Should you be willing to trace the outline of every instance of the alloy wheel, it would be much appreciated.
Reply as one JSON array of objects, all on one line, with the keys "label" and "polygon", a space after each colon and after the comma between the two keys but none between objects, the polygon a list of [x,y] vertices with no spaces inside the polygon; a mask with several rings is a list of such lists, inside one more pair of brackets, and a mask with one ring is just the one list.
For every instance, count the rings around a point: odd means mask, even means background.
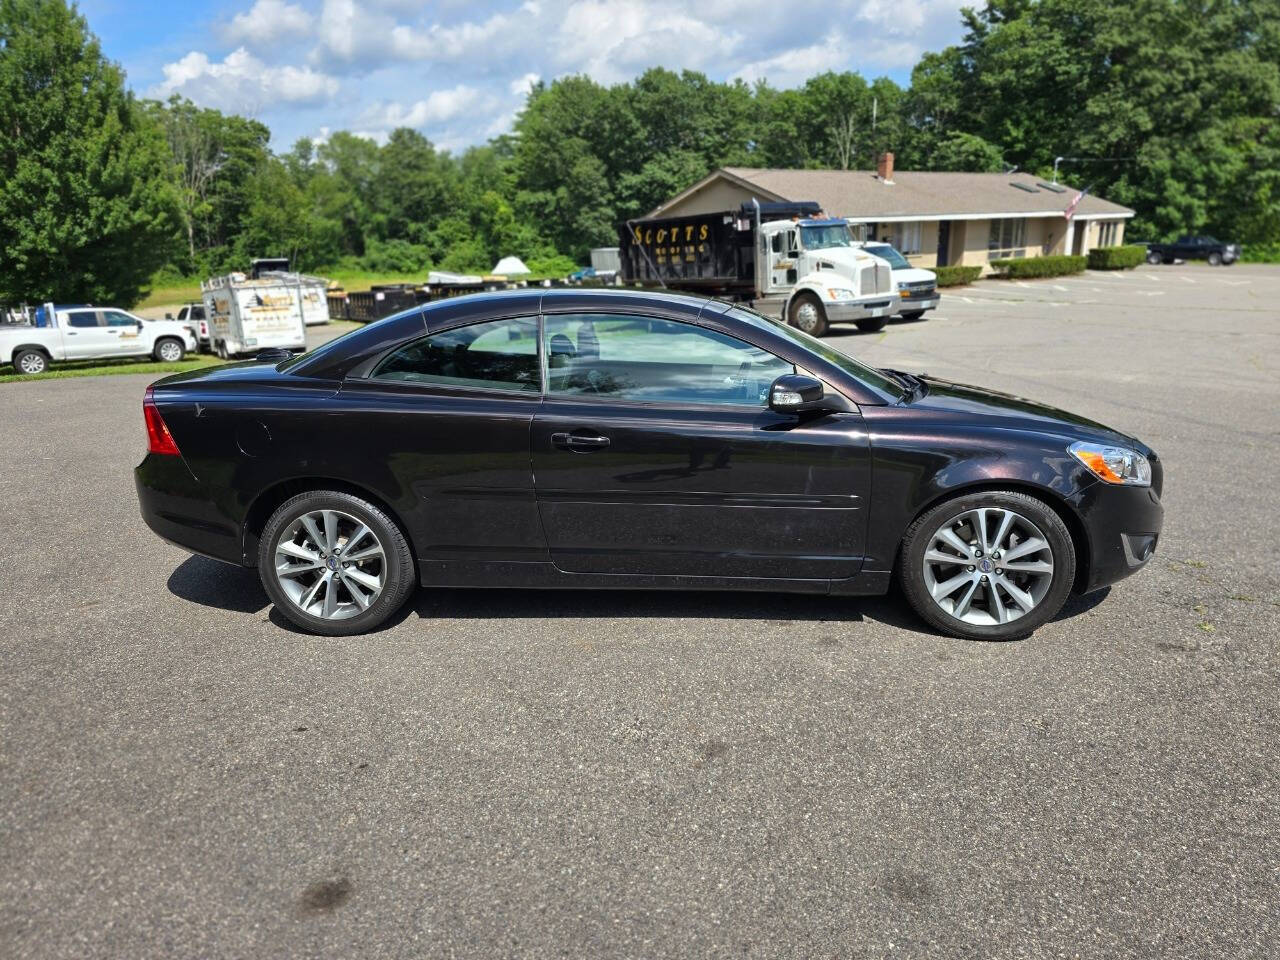
[{"label": "alloy wheel", "polygon": [[19,365],[22,372],[26,374],[36,374],[41,373],[45,370],[46,362],[39,354],[33,352],[23,355],[20,359]]},{"label": "alloy wheel", "polygon": [[358,518],[341,511],[325,509],[305,513],[288,524],[281,534],[275,549],[275,574],[282,591],[302,611],[312,616],[329,620],[347,619],[368,610],[381,595],[386,582],[387,564],[383,546],[370,527]]},{"label": "alloy wheel", "polygon": [[161,344],[159,350],[162,360],[170,362],[180,359],[181,351],[178,345],[170,341],[166,341]]},{"label": "alloy wheel", "polygon": [[1034,610],[1053,586],[1054,559],[1048,538],[1035,523],[1018,513],[1000,506],[970,509],[946,521],[932,535],[923,558],[924,583],[935,604],[948,615],[969,625],[998,626],[1017,620]]}]

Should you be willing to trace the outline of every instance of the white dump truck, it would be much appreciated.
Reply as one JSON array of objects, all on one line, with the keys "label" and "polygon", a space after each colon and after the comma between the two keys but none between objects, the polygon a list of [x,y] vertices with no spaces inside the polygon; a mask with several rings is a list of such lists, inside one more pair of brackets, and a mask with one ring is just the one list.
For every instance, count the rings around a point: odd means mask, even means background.
[{"label": "white dump truck", "polygon": [[799,329],[818,337],[833,323],[853,322],[863,331],[879,330],[900,307],[890,264],[859,247],[860,226],[848,220],[821,216],[817,203],[761,203],[753,201],[735,211],[626,222],[620,231],[620,255],[623,281],[752,302],[756,309],[783,317]]},{"label": "white dump truck", "polygon": [[322,278],[289,272],[287,260],[254,260],[249,274],[237,272],[207,280],[201,285],[211,349],[220,357],[228,358],[272,348],[300,351],[306,348],[305,327],[309,324],[327,323],[329,318],[327,299],[327,282]]}]

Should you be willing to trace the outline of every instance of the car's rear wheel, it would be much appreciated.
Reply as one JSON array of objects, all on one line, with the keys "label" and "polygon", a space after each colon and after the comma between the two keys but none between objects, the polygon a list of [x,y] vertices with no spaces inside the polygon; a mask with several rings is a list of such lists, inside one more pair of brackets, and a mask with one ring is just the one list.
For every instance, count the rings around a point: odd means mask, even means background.
[{"label": "car's rear wheel", "polygon": [[828,329],[828,323],[823,306],[814,295],[807,293],[801,293],[794,298],[789,309],[789,320],[791,325],[812,336],[818,337],[824,335]]},{"label": "car's rear wheel", "polygon": [[48,356],[42,351],[34,349],[24,349],[19,351],[13,356],[12,361],[15,372],[26,375],[34,375],[43,373],[48,370],[49,363]]},{"label": "car's rear wheel", "polygon": [[164,362],[177,362],[183,359],[185,352],[185,346],[181,341],[175,338],[163,338],[156,343],[154,350],[154,355],[156,360]]},{"label": "car's rear wheel", "polygon": [[397,524],[378,507],[352,494],[335,491],[315,491],[297,495],[280,506],[269,518],[260,541],[258,564],[262,583],[280,613],[305,630],[321,635],[338,636],[361,634],[375,629],[401,609],[416,584],[411,550]]},{"label": "car's rear wheel", "polygon": [[1075,553],[1071,537],[1061,517],[1042,500],[1015,491],[983,491],[954,498],[927,511],[908,528],[900,551],[898,578],[911,605],[924,620],[943,632],[969,639],[1002,640],[1025,637],[1055,615],[1066,600],[1075,577]]},{"label": "car's rear wheel", "polygon": [[856,325],[859,330],[865,333],[877,332],[883,329],[887,323],[887,317],[881,317],[877,318],[869,318],[856,321]]}]

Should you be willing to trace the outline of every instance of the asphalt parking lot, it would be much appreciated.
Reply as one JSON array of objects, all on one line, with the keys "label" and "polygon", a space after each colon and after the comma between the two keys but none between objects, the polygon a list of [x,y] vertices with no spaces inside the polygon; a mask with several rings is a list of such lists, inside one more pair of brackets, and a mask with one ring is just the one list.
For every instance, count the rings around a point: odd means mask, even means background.
[{"label": "asphalt parking lot", "polygon": [[293,632],[271,610],[254,573],[191,557],[153,537],[139,517],[131,474],[145,447],[139,402],[148,377],[115,376],[0,385],[0,483],[6,534],[0,542],[0,611],[5,680],[0,697],[0,955],[7,957],[777,957],[1274,957],[1280,875],[1278,647],[1280,622],[1280,267],[1185,265],[1022,283],[987,281],[946,296],[936,315],[869,335],[838,329],[829,340],[872,363],[954,378],[1053,402],[1144,438],[1165,460],[1166,531],[1149,569],[1100,596],[1078,600],[1028,641],[970,644],[928,633],[899,599],[846,600],[764,595],[423,591],[396,626],[368,638],[322,639]]}]

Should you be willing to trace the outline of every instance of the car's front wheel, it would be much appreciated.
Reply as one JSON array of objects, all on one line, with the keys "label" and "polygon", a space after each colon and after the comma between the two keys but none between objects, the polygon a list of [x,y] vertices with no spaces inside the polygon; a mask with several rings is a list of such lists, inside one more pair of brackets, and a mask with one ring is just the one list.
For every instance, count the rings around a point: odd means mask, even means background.
[{"label": "car's front wheel", "polygon": [[155,344],[154,355],[156,360],[164,362],[177,362],[183,359],[185,352],[185,345],[179,340],[175,338],[163,338]]},{"label": "car's front wheel", "polygon": [[1221,253],[1215,251],[1209,254],[1208,259],[1209,266],[1220,266],[1224,262]]},{"label": "car's front wheel", "polygon": [[911,524],[904,537],[899,560],[899,579],[908,601],[925,622],[946,633],[967,639],[1004,640],[1025,637],[1055,615],[1068,597],[1075,575],[1075,553],[1071,537],[1061,517],[1042,500],[1015,491],[984,491],[960,496],[932,508]]},{"label": "car's front wheel", "polygon": [[876,318],[867,318],[856,321],[856,325],[859,330],[865,333],[871,333],[883,330],[887,323],[888,317],[880,317]]},{"label": "car's front wheel", "polygon": [[925,311],[920,310],[918,311],[903,311],[900,315],[903,320],[910,322],[918,320],[923,316]]},{"label": "car's front wheel", "polygon": [[1151,265],[1158,265],[1163,264],[1164,259],[1162,254],[1154,250],[1148,252],[1146,258],[1146,262]]},{"label": "car's front wheel", "polygon": [[279,612],[306,631],[335,637],[373,631],[401,609],[416,584],[412,553],[399,527],[380,508],[359,497],[340,491],[312,491],[290,498],[271,515],[261,536],[258,559],[260,579]]}]

